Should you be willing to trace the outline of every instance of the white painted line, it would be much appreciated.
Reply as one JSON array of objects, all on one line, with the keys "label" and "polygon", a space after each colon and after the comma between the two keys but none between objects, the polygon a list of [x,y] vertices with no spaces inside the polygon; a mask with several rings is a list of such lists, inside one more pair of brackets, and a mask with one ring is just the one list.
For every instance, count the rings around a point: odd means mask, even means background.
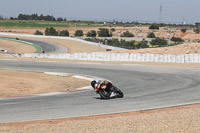
[{"label": "white painted line", "polygon": [[64,75],[68,73],[63,73],[51,72],[44,72],[45,74],[56,75]]},{"label": "white painted line", "polygon": [[95,79],[91,77],[91,78],[78,75],[74,75],[76,76],[72,76],[72,77],[80,79],[83,79],[91,81]]},{"label": "white painted line", "polygon": [[59,95],[64,93],[62,92],[54,92],[50,93],[41,94],[37,94],[34,96],[46,96]]},{"label": "white painted line", "polygon": [[90,86],[85,86],[87,87],[78,88],[75,90],[92,90],[94,89]]}]

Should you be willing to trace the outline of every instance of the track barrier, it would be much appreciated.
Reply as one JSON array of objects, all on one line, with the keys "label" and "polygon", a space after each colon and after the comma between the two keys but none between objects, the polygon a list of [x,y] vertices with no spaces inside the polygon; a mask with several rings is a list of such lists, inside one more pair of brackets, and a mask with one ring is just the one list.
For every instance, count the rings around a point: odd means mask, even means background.
[{"label": "track barrier", "polygon": [[200,54],[180,54],[176,55],[166,54],[154,54],[144,53],[146,54],[138,53],[134,54],[122,53],[101,53],[97,52],[95,53],[83,53],[65,54],[55,54],[57,55],[31,53],[23,54],[11,54],[6,56],[10,56],[19,57],[40,58],[59,59],[77,60],[96,61],[119,61],[138,62],[159,62],[178,63],[200,63]]}]

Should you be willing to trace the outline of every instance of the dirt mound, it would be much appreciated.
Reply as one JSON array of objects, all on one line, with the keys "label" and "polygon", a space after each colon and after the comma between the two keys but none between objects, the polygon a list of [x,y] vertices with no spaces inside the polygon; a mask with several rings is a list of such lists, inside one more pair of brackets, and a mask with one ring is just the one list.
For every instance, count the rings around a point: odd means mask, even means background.
[{"label": "dirt mound", "polygon": [[118,51],[120,50],[116,51],[110,51],[110,53],[144,53],[159,54],[200,54],[200,43],[191,43],[189,44],[184,44],[173,46],[166,47],[156,48],[152,48],[138,49],[130,50]]}]

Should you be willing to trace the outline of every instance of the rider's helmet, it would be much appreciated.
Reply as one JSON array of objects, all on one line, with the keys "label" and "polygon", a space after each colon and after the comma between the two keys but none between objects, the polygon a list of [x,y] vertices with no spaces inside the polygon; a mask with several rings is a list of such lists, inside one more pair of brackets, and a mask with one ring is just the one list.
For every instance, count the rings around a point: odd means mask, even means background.
[{"label": "rider's helmet", "polygon": [[91,85],[94,89],[95,87],[96,81],[94,79],[91,83]]}]

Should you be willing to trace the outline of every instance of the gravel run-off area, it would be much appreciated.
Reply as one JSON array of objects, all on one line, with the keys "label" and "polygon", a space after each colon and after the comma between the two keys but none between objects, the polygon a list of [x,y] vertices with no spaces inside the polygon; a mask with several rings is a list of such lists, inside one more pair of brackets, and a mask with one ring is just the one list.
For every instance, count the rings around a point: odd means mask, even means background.
[{"label": "gravel run-off area", "polygon": [[10,97],[23,96],[27,96],[35,94],[41,94],[55,92],[63,92],[75,90],[75,89],[83,87],[88,86],[90,85],[90,81],[81,79],[74,78],[69,76],[60,76],[45,74],[46,73],[34,72],[17,71],[9,70],[1,70],[0,68],[0,77],[1,81],[0,90],[0,98]]}]

